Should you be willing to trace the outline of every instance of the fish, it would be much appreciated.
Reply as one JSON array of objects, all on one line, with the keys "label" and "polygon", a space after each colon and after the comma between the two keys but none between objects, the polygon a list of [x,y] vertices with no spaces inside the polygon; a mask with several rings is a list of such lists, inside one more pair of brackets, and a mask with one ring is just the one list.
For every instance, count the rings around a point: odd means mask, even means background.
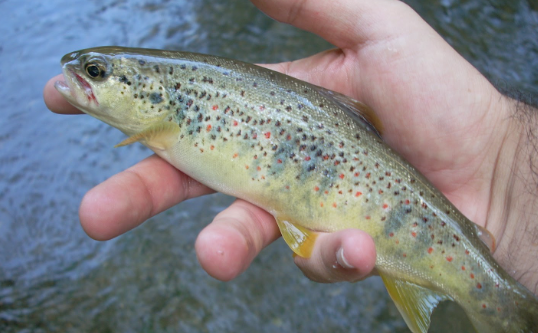
[{"label": "fish", "polygon": [[478,332],[538,332],[538,298],[508,274],[495,260],[483,240],[487,240],[489,233],[469,220],[417,170],[384,142],[382,123],[367,105],[338,93],[256,65],[215,56],[185,52],[108,46],[86,49],[66,54],[61,61],[65,81],[56,81],[55,88],[76,108],[122,131],[128,137],[116,146],[123,146],[139,142],[186,174],[213,189],[248,201],[272,214],[286,242],[296,255],[309,258],[318,233],[354,228],[368,232],[375,241],[377,254],[375,268],[404,319],[412,332],[427,332],[432,311],[441,301],[453,301],[461,306]]}]

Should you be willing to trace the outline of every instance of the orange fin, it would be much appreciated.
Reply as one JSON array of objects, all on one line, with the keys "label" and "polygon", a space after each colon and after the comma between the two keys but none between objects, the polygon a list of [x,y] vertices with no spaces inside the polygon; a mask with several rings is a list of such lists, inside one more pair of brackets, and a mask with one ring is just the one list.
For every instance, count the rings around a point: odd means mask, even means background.
[{"label": "orange fin", "polygon": [[139,141],[144,144],[153,149],[160,150],[165,150],[177,142],[178,139],[179,127],[178,125],[170,122],[165,122],[152,126],[147,129],[132,136],[126,139],[118,144],[114,146],[115,148],[128,145]]},{"label": "orange fin", "polygon": [[290,222],[285,220],[281,220],[277,217],[276,219],[277,224],[285,241],[295,254],[301,257],[306,258],[310,257],[317,237],[317,233],[301,226]]},{"label": "orange fin", "polygon": [[496,247],[496,241],[494,236],[485,228],[479,225],[475,224],[477,229],[477,234],[480,239],[489,249],[492,254],[495,251]]},{"label": "orange fin", "polygon": [[384,273],[379,273],[393,301],[410,329],[414,333],[427,333],[431,320],[431,315],[433,311],[440,302],[446,300],[453,300],[451,297],[426,288],[405,280],[396,278]]},{"label": "orange fin", "polygon": [[348,96],[318,86],[314,86],[314,89],[324,96],[336,102],[341,108],[344,111],[360,125],[368,130],[372,131],[380,137],[382,137],[384,130],[382,122],[371,108],[367,105]]}]

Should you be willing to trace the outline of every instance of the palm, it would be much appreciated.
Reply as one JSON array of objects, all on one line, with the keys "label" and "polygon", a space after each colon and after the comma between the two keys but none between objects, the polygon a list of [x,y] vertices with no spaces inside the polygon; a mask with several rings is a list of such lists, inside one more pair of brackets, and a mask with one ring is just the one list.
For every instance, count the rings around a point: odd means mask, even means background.
[{"label": "palm", "polygon": [[[491,143],[489,130],[496,117],[487,117],[490,100],[498,94],[488,81],[435,34],[425,39],[424,35],[400,29],[397,33],[385,32],[391,39],[369,40],[369,47],[360,47],[364,40],[357,39],[350,47],[332,50],[293,62],[267,66],[272,68],[353,97],[371,106],[381,119],[385,129],[384,140],[413,164],[428,178],[461,210],[476,223],[485,224],[489,198],[487,189],[491,183],[486,176],[492,172],[492,164],[483,163],[489,154],[488,148]],[[420,36],[420,40],[413,40],[412,35]],[[431,29],[425,24],[418,29]],[[335,45],[339,45],[339,40],[331,40]],[[437,57],[428,50],[436,50]],[[446,53],[452,56],[449,63]]]}]

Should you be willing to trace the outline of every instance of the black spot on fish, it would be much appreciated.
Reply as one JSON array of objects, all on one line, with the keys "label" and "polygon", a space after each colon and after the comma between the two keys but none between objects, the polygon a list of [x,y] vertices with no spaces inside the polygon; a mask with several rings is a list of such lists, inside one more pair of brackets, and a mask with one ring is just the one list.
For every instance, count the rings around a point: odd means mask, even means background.
[{"label": "black spot on fish", "polygon": [[127,77],[125,75],[121,75],[119,78],[119,82],[123,83],[127,83],[128,81]]},{"label": "black spot on fish", "polygon": [[153,67],[155,72],[158,73],[160,73],[160,69],[158,65],[154,65],[154,67]]},{"label": "black spot on fish", "polygon": [[149,99],[152,104],[157,104],[162,102],[163,101],[162,94],[160,94],[156,92],[149,94]]},{"label": "black spot on fish", "polygon": [[142,66],[143,66],[147,63],[143,60],[138,60],[139,64]]}]

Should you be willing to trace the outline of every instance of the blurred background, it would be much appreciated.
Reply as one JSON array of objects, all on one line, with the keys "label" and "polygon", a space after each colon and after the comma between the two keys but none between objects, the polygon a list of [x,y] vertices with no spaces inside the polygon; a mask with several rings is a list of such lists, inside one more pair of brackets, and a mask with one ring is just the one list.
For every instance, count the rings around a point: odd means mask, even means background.
[{"label": "blurred background", "polygon": [[[308,281],[293,263],[290,251],[281,239],[264,251],[247,271],[234,281],[225,283],[212,279],[198,265],[193,246],[197,233],[234,199],[218,194],[189,201],[160,214],[138,228],[111,241],[99,242],[90,239],[79,226],[78,205],[85,192],[100,182],[151,154],[149,150],[140,145],[112,149],[123,137],[122,133],[90,117],[56,115],[47,110],[42,99],[42,89],[47,80],[60,72],[59,60],[67,52],[94,46],[116,45],[202,52],[253,62],[278,62],[302,58],[332,47],[320,38],[270,19],[245,0],[113,0],[91,1],[74,0],[22,1],[0,1],[0,65],[0,332],[409,332],[378,277],[356,284],[321,285]],[[408,0],[409,4],[460,53],[493,82],[504,89],[518,89],[529,96],[538,94],[538,1],[531,0]],[[435,311],[431,332],[469,332],[470,328],[462,310],[446,302]]]}]

